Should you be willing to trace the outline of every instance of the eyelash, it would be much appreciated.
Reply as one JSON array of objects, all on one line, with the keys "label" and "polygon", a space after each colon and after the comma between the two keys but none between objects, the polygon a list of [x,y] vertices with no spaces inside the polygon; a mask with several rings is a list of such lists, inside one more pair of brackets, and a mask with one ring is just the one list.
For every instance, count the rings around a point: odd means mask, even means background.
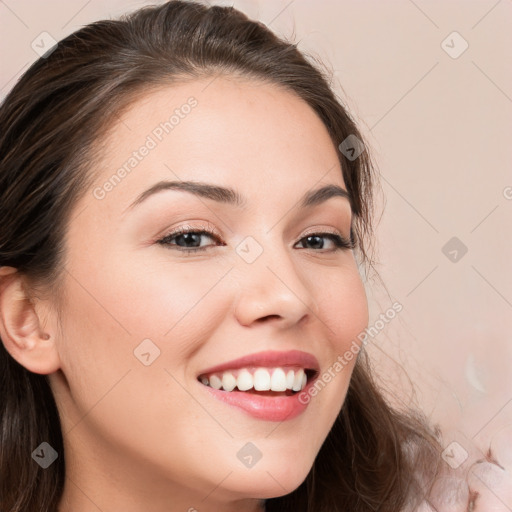
[{"label": "eyelash", "polygon": [[[204,227],[194,228],[183,226],[169,233],[155,242],[159,244],[170,247],[176,247],[180,252],[189,253],[195,253],[203,251],[211,247],[211,245],[193,248],[184,248],[168,242],[179,236],[185,234],[195,234],[206,235],[219,242],[221,237],[213,229]],[[352,234],[349,240],[335,232],[313,232],[307,233],[299,240],[299,242],[313,236],[319,236],[322,238],[329,238],[335,245],[334,249],[326,251],[313,249],[316,252],[336,252],[342,250],[354,249],[356,246]]]}]

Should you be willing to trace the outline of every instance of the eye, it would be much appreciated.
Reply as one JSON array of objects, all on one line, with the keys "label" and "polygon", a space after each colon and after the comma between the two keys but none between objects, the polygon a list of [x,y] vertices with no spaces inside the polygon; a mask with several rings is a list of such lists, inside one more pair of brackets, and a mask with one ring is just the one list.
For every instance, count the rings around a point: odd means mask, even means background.
[{"label": "eye", "polygon": [[[201,240],[205,237],[221,242],[220,237],[214,230],[205,227],[193,228],[187,226],[183,226],[178,228],[157,241],[158,244],[175,248],[182,252],[192,253],[206,250],[210,245],[201,246]],[[226,245],[221,243],[220,243],[217,245]]]},{"label": "eye", "polygon": [[297,243],[301,244],[305,249],[304,244],[311,244],[317,249],[325,249],[324,239],[328,239],[335,246],[326,252],[333,252],[345,249],[353,249],[356,245],[353,238],[352,233],[350,239],[347,239],[343,236],[334,232],[318,232],[316,233],[309,233]]},{"label": "eye", "polygon": [[[156,242],[156,243],[187,253],[195,253],[204,251],[213,244],[201,245],[201,241],[205,238],[209,238],[216,241],[218,245],[226,245],[221,241],[220,236],[216,231],[211,228],[202,226],[198,228],[194,228],[187,226],[183,226],[172,231]],[[356,245],[351,231],[350,240],[336,232],[316,232],[307,234],[297,244],[302,244],[302,248],[307,249],[304,244],[310,244],[315,251],[330,252],[335,252],[340,250],[353,249]],[[325,249],[325,239],[327,239],[334,247]]]}]

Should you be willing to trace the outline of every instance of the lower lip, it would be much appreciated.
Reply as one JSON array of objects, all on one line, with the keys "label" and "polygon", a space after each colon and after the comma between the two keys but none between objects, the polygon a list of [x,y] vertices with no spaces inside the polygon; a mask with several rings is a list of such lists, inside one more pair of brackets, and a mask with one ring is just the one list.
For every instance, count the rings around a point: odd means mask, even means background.
[{"label": "lower lip", "polygon": [[234,391],[228,392],[214,389],[214,388],[200,384],[207,391],[215,398],[223,402],[238,408],[246,412],[253,417],[259,419],[269,421],[280,422],[293,419],[303,413],[306,409],[309,403],[301,403],[298,397],[307,392],[316,379],[312,379],[302,391],[289,396],[269,396],[259,395],[241,391]]}]

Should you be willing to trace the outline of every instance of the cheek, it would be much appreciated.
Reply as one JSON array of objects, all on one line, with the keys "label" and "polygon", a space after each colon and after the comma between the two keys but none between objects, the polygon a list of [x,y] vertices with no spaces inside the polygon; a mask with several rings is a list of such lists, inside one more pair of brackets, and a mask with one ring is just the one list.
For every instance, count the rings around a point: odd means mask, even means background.
[{"label": "cheek", "polygon": [[[191,354],[202,346],[226,315],[226,294],[221,278],[227,271],[202,265],[182,265],[159,261],[152,265],[133,260],[113,258],[110,262],[103,260],[103,265],[74,268],[66,284],[67,300],[62,316],[63,334],[60,348],[63,371],[69,383],[74,402],[65,407],[73,413],[72,424],[94,407],[93,417],[100,423],[110,424],[117,423],[120,431],[130,424],[129,415],[145,428],[162,424],[162,417],[169,419],[169,411],[188,411],[189,415],[200,414],[201,410],[190,409],[190,397],[179,384],[187,381]],[[101,405],[95,406],[101,398]]]},{"label": "cheek", "polygon": [[[327,332],[333,352],[333,365],[343,357],[343,372],[351,374],[356,361],[354,354],[357,354],[362,344],[362,336],[368,324],[369,318],[369,312],[366,294],[363,284],[355,266],[344,272],[333,276],[326,285],[329,293],[319,293],[322,298],[320,310],[324,313],[323,320],[328,327]],[[347,377],[342,380],[349,381]],[[338,371],[340,366],[335,366]]]},{"label": "cheek", "polygon": [[[94,266],[89,262],[87,267],[80,267],[80,272],[75,271],[76,279],[70,279],[71,296],[69,302],[74,311],[70,314],[80,323],[90,321],[87,330],[94,323],[96,337],[108,338],[109,342],[125,351],[130,345],[132,350],[143,340],[147,338],[154,340],[162,350],[170,345],[177,351],[184,349],[183,345],[206,334],[203,330],[206,325],[212,330],[212,321],[222,309],[218,291],[224,286],[221,282],[229,267],[218,265],[214,267],[197,262],[171,260],[158,252],[158,258],[131,256],[122,258],[114,255],[107,260],[103,259],[101,265]],[[86,283],[86,290],[79,283]]]},{"label": "cheek", "polygon": [[218,301],[213,300],[213,296],[218,294],[218,289],[223,287],[221,280],[229,267],[222,265],[207,265],[202,262],[182,262],[170,259],[148,257],[138,265],[123,264],[121,268],[116,269],[116,278],[112,280],[108,287],[104,287],[99,293],[105,296],[117,316],[130,331],[140,336],[170,337],[186,324],[190,324],[191,317],[195,318],[195,324],[199,329],[204,322],[198,322],[197,319],[210,319],[220,308]]},{"label": "cheek", "polygon": [[[137,451],[139,456],[155,451],[155,442],[165,440],[168,451],[162,455],[162,460],[186,460],[187,448],[169,437],[169,432],[176,432],[178,437],[190,437],[197,445],[200,432],[190,431],[190,425],[204,420],[204,411],[183,387],[190,348],[205,339],[215,317],[203,315],[214,306],[204,298],[204,287],[210,288],[218,279],[212,275],[198,287],[193,286],[198,281],[181,271],[162,279],[163,273],[146,269],[131,273],[131,279],[124,279],[126,268],[125,264],[116,267],[104,265],[94,273],[91,267],[86,289],[73,277],[67,283],[67,303],[62,316],[63,335],[59,349],[62,355],[63,371],[69,383],[71,397],[62,404],[66,420],[65,431],[71,431],[73,436],[87,436],[91,443],[109,443],[127,453]],[[154,348],[148,347],[151,363],[146,365],[133,353],[144,339],[151,339],[160,352],[154,360]],[[148,434],[140,437],[140,431]],[[181,468],[175,467],[177,475]]]},{"label": "cheek", "polygon": [[351,346],[354,341],[360,346],[361,342],[358,337],[366,329],[369,319],[369,313],[366,293],[363,284],[355,266],[329,275],[323,280],[315,280],[314,287],[322,322],[325,324],[327,335],[333,348],[341,354]]},{"label": "cheek", "polygon": [[343,405],[353,371],[362,343],[362,336],[368,324],[369,315],[366,292],[356,267],[348,265],[329,274],[323,273],[310,285],[318,305],[318,318],[324,342],[328,348],[325,352],[328,356],[317,380],[309,392],[301,394],[301,400],[309,403],[314,417],[326,428],[315,431],[318,446],[322,443]]}]

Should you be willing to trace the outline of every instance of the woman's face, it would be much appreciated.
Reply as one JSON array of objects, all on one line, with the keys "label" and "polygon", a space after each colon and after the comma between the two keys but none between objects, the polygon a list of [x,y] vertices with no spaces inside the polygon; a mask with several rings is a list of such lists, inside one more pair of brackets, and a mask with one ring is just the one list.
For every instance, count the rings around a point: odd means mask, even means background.
[{"label": "woman's face", "polygon": [[[289,494],[304,480],[343,403],[355,361],[333,368],[368,323],[367,301],[352,249],[336,247],[336,235],[349,239],[352,216],[349,201],[340,193],[315,195],[306,207],[303,198],[326,186],[345,188],[336,150],[323,124],[308,105],[290,93],[264,83],[220,77],[155,90],[133,105],[115,124],[104,145],[95,185],[75,206],[66,240],[65,292],[60,331],[55,333],[62,368],[49,377],[61,413],[68,475],[75,484],[66,486],[68,502],[93,501],[99,508],[132,510],[133,503],[152,502],[151,510],[199,510],[221,510],[221,503],[233,502],[233,510],[251,510],[257,499]],[[317,381],[330,372],[331,378],[305,407],[290,392],[238,391],[215,390],[219,379],[265,388],[267,374],[276,388],[300,380],[300,369],[317,370]],[[238,197],[212,188],[185,188],[182,181],[233,190]],[[143,195],[159,182],[177,182],[182,188],[169,188]],[[177,229],[213,232],[209,234],[168,235]],[[231,362],[254,354],[262,358],[235,363]],[[221,364],[233,372],[208,372]]]}]

